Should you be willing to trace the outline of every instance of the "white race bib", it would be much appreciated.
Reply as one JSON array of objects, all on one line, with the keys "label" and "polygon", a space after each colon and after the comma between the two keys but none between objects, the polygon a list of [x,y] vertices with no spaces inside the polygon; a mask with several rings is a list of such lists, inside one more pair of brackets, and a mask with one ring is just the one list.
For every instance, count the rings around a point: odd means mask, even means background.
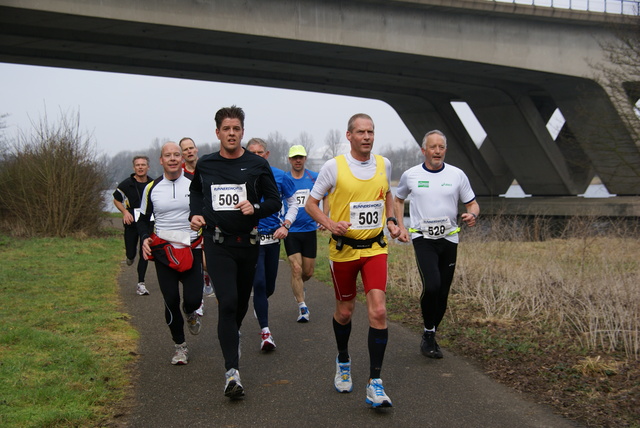
[{"label": "white race bib", "polygon": [[444,237],[452,230],[452,226],[449,217],[444,216],[444,217],[424,219],[421,220],[420,225],[420,230],[422,233],[424,238],[431,239],[439,239]]},{"label": "white race bib", "polygon": [[239,210],[234,206],[241,202],[247,200],[246,184],[211,184],[212,204],[213,211],[222,211]]},{"label": "white race bib", "polygon": [[191,236],[189,231],[165,230],[163,231],[159,231],[156,233],[158,237],[167,241],[168,241],[177,248],[181,248],[185,247],[190,246],[191,242]]},{"label": "white race bib", "polygon": [[261,233],[260,238],[260,245],[266,245],[276,243],[280,242],[279,241],[279,239],[274,238],[273,234],[263,235]]},{"label": "white race bib", "polygon": [[351,229],[357,229],[361,230],[366,229],[374,229],[382,227],[382,219],[384,208],[384,201],[380,200],[381,201],[355,202],[350,203],[350,215]]},{"label": "white race bib", "polygon": [[304,208],[305,205],[310,195],[310,189],[300,189],[296,191],[294,195],[298,204],[299,207]]}]

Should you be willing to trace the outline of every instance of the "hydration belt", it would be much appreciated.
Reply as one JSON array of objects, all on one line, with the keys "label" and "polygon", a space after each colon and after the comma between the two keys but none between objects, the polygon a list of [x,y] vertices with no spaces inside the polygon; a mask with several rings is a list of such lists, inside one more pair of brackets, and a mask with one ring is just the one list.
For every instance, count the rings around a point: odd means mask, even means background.
[{"label": "hydration belt", "polygon": [[223,233],[219,227],[215,226],[212,236],[214,242],[221,244],[226,241],[229,245],[237,244],[248,243],[252,245],[256,245],[258,241],[258,232],[257,228],[253,228],[249,234],[236,235],[232,235]]},{"label": "hydration belt", "polygon": [[384,240],[384,234],[381,230],[380,234],[373,238],[361,240],[350,238],[344,236],[340,236],[332,234],[330,237],[336,241],[336,250],[340,252],[345,244],[350,246],[354,249],[367,249],[372,247],[374,243],[378,243],[383,249],[387,244]]}]

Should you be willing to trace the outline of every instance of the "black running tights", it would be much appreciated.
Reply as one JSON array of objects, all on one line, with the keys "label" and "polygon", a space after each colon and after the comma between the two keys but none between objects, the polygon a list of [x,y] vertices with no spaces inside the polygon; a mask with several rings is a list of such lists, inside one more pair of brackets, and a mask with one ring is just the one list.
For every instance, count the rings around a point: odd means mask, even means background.
[{"label": "black running tights", "polygon": [[179,272],[159,262],[155,262],[156,271],[158,279],[159,286],[163,296],[165,307],[165,319],[170,330],[174,343],[179,344],[185,342],[184,325],[184,321],[180,306],[180,296],[179,283],[182,282],[183,286],[183,308],[186,315],[197,310],[202,303],[203,289],[202,258],[202,249],[193,249],[194,260],[192,268],[184,272]]},{"label": "black running tights", "polygon": [[446,311],[449,293],[455,270],[457,255],[457,244],[444,239],[432,240],[420,237],[413,239],[413,243],[416,260],[423,286],[421,298],[421,307],[424,325],[428,329],[437,328],[442,320]]}]

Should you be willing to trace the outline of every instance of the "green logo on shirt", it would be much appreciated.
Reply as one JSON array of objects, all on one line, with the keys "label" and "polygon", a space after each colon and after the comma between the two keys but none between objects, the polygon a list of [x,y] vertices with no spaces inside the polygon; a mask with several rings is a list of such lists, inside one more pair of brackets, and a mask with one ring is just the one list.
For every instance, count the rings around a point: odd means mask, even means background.
[{"label": "green logo on shirt", "polygon": [[444,187],[452,187],[453,185],[449,183],[442,183],[441,186]]},{"label": "green logo on shirt", "polygon": [[418,187],[422,187],[427,188],[429,187],[429,181],[418,181]]}]

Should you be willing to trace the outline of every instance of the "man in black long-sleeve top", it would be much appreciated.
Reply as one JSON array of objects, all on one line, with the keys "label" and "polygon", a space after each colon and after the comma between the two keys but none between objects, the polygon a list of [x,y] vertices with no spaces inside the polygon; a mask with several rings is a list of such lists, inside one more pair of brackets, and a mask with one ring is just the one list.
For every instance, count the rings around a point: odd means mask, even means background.
[{"label": "man in black long-sleeve top", "polygon": [[117,209],[123,214],[124,238],[126,254],[126,263],[128,266],[133,265],[136,253],[140,253],[137,267],[138,279],[136,290],[137,294],[142,296],[150,294],[145,285],[145,279],[148,263],[148,261],[142,256],[141,247],[138,246],[139,236],[136,223],[138,218],[143,193],[145,188],[152,180],[147,174],[149,170],[149,159],[147,156],[139,155],[133,157],[133,165],[134,173],[119,183],[113,194],[114,199],[113,202]]},{"label": "man in black long-sleeve top", "polygon": [[248,309],[254,274],[259,252],[259,240],[257,234],[258,220],[277,212],[281,207],[281,200],[271,168],[266,160],[245,150],[241,145],[244,129],[244,111],[240,108],[234,106],[220,109],[215,115],[216,135],[220,141],[220,151],[202,157],[198,160],[194,177],[190,189],[191,229],[196,230],[203,229],[205,255],[218,303],[218,335],[225,362],[225,396],[233,399],[245,396],[239,374],[239,332],[242,321]]}]

